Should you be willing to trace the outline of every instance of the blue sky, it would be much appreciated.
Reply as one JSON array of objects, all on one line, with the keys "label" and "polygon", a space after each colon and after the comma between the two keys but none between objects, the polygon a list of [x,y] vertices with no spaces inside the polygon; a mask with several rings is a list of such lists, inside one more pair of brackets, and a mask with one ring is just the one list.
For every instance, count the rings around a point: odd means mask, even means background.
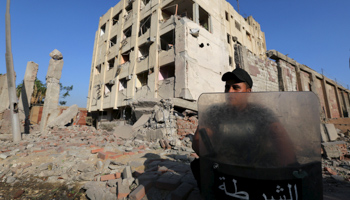
[{"label": "blue sky", "polygon": [[[41,0],[11,0],[11,12],[12,49],[15,70],[17,74],[16,84],[20,83],[24,76],[27,61],[33,61],[39,64],[38,78],[44,82],[50,58],[49,53],[56,48],[63,53],[64,63],[61,81],[63,85],[73,85],[74,88],[67,100],[67,105],[78,104],[81,108],[86,106],[95,33],[98,27],[99,17],[106,13],[108,9],[119,2],[115,0],[63,0],[59,1]],[[350,47],[350,11],[350,0],[338,0],[334,1],[326,0],[239,0],[240,12],[245,17],[251,15],[260,23],[262,31],[265,32],[267,49],[274,49],[294,59],[299,63],[304,64],[321,73],[322,69],[327,77],[335,79],[347,88],[350,83],[350,71],[349,67]],[[5,22],[6,0],[2,0],[0,4],[0,39],[0,73],[6,73],[5,51]],[[237,0],[228,0],[233,5],[237,9]]]}]

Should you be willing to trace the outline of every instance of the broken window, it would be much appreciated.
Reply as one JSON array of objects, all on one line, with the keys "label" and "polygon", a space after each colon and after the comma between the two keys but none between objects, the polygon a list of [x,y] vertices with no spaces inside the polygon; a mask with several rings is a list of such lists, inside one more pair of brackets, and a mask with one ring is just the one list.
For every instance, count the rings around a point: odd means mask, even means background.
[{"label": "broken window", "polygon": [[149,53],[150,44],[148,43],[146,43],[144,44],[140,46],[139,46],[138,61],[141,61],[148,57]]},{"label": "broken window", "polygon": [[115,62],[115,58],[112,58],[112,59],[108,61],[108,70],[115,68],[114,67]]},{"label": "broken window", "polygon": [[172,63],[165,65],[161,67],[160,66],[159,75],[159,80],[163,80],[171,77],[175,77],[175,63]]},{"label": "broken window", "polygon": [[126,78],[122,78],[124,79],[120,79],[119,82],[119,91],[126,89],[127,89],[127,82]]},{"label": "broken window", "polygon": [[237,30],[241,31],[241,27],[239,23],[236,21],[235,22],[235,26]]},{"label": "broken window", "polygon": [[106,83],[108,84],[105,84],[104,92],[104,96],[107,97],[110,92],[111,94],[112,88],[114,84]]},{"label": "broken window", "polygon": [[151,0],[141,0],[141,2],[144,6],[148,4],[150,1]]},{"label": "broken window", "polygon": [[121,12],[121,11],[115,15],[112,19],[113,26],[114,25],[118,23]]},{"label": "broken window", "polygon": [[101,67],[102,69],[101,64],[100,64],[95,67],[96,69],[95,73],[96,72],[95,74],[100,74],[101,72]]},{"label": "broken window", "polygon": [[249,41],[251,41],[251,34],[247,31],[246,30],[246,35]]},{"label": "broken window", "polygon": [[123,64],[130,61],[130,54],[132,50],[130,50],[122,54],[121,63],[122,64]]},{"label": "broken window", "polygon": [[137,75],[137,81],[136,86],[137,88],[147,85],[148,79],[148,71],[143,71],[145,72],[142,72],[138,74]]},{"label": "broken window", "polygon": [[112,46],[116,45],[117,41],[117,36],[115,36],[110,39],[110,43],[109,47],[114,47]]},{"label": "broken window", "polygon": [[160,37],[161,45],[161,49],[166,51],[173,48],[175,44],[175,31],[173,30],[170,31],[164,34]]},{"label": "broken window", "polygon": [[147,30],[149,30],[151,26],[151,15],[150,15],[146,17],[140,21],[140,25],[139,36],[140,36],[147,32]]},{"label": "broken window", "polygon": [[127,28],[123,31],[124,36],[124,40],[125,39],[131,36],[132,34],[132,26],[131,26]]},{"label": "broken window", "polygon": [[125,9],[127,12],[131,11],[133,9],[133,5],[131,0]]},{"label": "broken window", "polygon": [[231,37],[228,33],[227,35],[227,41],[229,45],[231,43],[231,39],[230,41]]},{"label": "broken window", "polygon": [[106,24],[105,24],[101,26],[100,29],[100,36],[104,35],[106,30]]},{"label": "broken window", "polygon": [[210,16],[203,8],[199,6],[199,24],[207,30],[210,31],[210,23],[209,25]]},{"label": "broken window", "polygon": [[229,20],[229,15],[227,11],[225,11],[225,17],[228,22]]},{"label": "broken window", "polygon": [[132,15],[132,3],[130,0],[129,4],[125,9],[127,13],[124,17],[126,22]]},{"label": "broken window", "polygon": [[175,0],[170,3],[162,8],[162,16],[164,21],[168,20],[172,15],[177,16],[186,17],[191,20],[193,20],[193,8],[194,2],[191,0]]}]

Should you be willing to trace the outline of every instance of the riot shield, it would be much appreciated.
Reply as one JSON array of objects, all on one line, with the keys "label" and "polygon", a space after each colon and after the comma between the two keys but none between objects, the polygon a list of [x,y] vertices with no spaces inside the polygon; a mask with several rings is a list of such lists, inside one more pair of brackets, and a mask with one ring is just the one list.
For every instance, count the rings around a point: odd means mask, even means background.
[{"label": "riot shield", "polygon": [[321,150],[319,104],[317,96],[311,92],[269,92],[255,93],[226,93],[202,94],[198,100],[199,122],[199,131],[200,139],[199,143],[201,183],[201,194],[204,199],[249,199],[253,200],[282,199],[294,200],[301,199],[322,199]]}]

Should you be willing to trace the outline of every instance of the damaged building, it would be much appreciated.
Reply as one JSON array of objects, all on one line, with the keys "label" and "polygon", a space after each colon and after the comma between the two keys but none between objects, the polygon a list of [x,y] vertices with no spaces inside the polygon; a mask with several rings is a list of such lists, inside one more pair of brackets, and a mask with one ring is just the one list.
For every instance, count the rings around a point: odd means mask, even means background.
[{"label": "damaged building", "polygon": [[100,19],[96,34],[92,61],[87,108],[95,118],[110,120],[124,116],[124,112],[132,101],[142,98],[171,99],[175,106],[197,110],[195,102],[202,92],[221,92],[224,85],[220,78],[222,74],[236,67],[235,45],[243,45],[255,56],[262,59],[266,58],[266,49],[265,36],[259,25],[252,17],[244,18],[235,11],[231,4],[224,0],[215,1],[195,0],[121,0],[118,4],[111,8]]}]

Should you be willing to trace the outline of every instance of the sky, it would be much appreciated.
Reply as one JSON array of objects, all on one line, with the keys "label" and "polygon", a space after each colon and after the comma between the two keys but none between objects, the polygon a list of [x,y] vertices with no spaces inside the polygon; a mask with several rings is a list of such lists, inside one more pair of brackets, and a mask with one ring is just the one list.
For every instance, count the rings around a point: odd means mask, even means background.
[{"label": "sky", "polygon": [[[95,34],[98,27],[99,17],[105,14],[108,10],[119,2],[118,0],[62,0],[58,1],[38,0],[11,0],[11,17],[12,51],[15,71],[17,75],[16,86],[23,80],[27,62],[32,61],[39,65],[38,77],[44,84],[50,58],[49,53],[57,48],[63,55],[64,63],[60,82],[65,86],[73,85],[73,89],[65,100],[68,106],[76,104],[80,107],[86,107]],[[240,14],[245,17],[252,15],[255,20],[260,23],[262,31],[265,32],[267,50],[274,49],[294,59],[300,64],[304,64],[318,72],[325,75],[341,84],[347,89],[350,85],[350,70],[349,66],[350,48],[350,0],[239,0],[239,6]],[[6,0],[1,0],[0,5],[0,74],[6,74],[5,47],[5,22]],[[237,9],[237,0],[227,0]]]}]

